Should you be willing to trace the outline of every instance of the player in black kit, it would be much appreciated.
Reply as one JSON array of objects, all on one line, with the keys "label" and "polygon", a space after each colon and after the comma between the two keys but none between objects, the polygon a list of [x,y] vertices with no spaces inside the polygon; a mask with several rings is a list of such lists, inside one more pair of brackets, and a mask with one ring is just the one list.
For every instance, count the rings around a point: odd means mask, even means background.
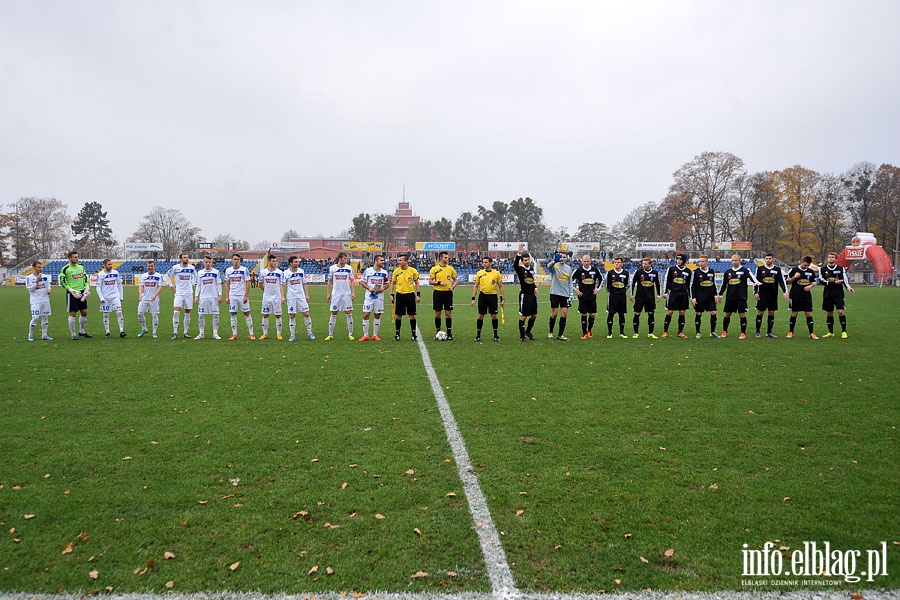
[{"label": "player in black kit", "polygon": [[841,338],[847,339],[845,308],[844,287],[852,293],[856,293],[849,284],[844,267],[837,264],[837,254],[831,251],[827,256],[826,263],[819,271],[818,281],[824,286],[823,297],[823,309],[826,313],[826,320],[828,332],[821,337],[825,338],[834,337],[834,317],[833,312],[837,310],[842,331]]},{"label": "player in black kit", "polygon": [[690,303],[691,271],[686,265],[688,256],[679,252],[676,256],[676,265],[669,267],[663,289],[663,295],[666,300],[666,315],[664,321],[664,330],[662,335],[663,339],[668,337],[668,330],[674,311],[679,311],[678,326],[678,337],[683,339],[687,337],[684,333],[685,319],[685,312]]},{"label": "player in black kit", "polygon": [[660,279],[658,273],[652,266],[652,259],[646,256],[642,261],[642,266],[634,274],[631,287],[631,299],[634,303],[634,310],[633,325],[634,333],[633,338],[638,338],[639,322],[641,312],[645,310],[648,314],[648,324],[649,330],[648,337],[652,339],[659,339],[654,334],[655,319],[654,315],[657,300],[661,297]]},{"label": "player in black kit", "polygon": [[[538,290],[535,282],[536,264],[534,260],[526,250],[524,244],[520,244],[518,252],[513,264],[520,283],[519,304],[519,324],[520,342],[533,341],[532,329],[536,320],[538,307],[537,300]],[[526,318],[528,320],[527,329],[525,324]]]},{"label": "player in black kit", "polygon": [[698,268],[692,273],[691,292],[691,299],[695,312],[696,339],[703,337],[700,332],[701,328],[702,312],[710,312],[710,337],[718,339],[720,337],[716,331],[717,321],[717,315],[716,304],[722,300],[716,293],[715,282],[715,270],[708,268],[709,255],[702,254],[698,258]]},{"label": "player in black kit", "polygon": [[764,257],[764,264],[757,267],[756,278],[758,283],[756,287],[755,296],[757,303],[756,329],[755,338],[761,338],[762,317],[768,310],[767,331],[766,338],[778,338],[773,332],[775,317],[775,312],[778,308],[779,287],[786,301],[788,299],[787,290],[783,272],[780,267],[774,264],[774,256],[772,252],[767,252]]},{"label": "player in black kit", "polygon": [[619,314],[619,326],[621,338],[627,338],[624,332],[625,324],[625,316],[627,309],[627,292],[629,285],[630,273],[623,268],[624,262],[624,258],[620,257],[616,257],[614,261],[614,268],[606,273],[606,287],[608,295],[607,314],[608,338],[612,338],[613,323],[614,315]]},{"label": "player in black kit", "polygon": [[799,265],[790,270],[786,283],[790,285],[790,305],[791,313],[787,338],[793,338],[798,313],[801,311],[805,313],[810,339],[815,340],[820,339],[814,332],[812,289],[816,284],[816,271],[811,267],[813,259],[809,256],[804,256]]},{"label": "player in black kit", "polygon": [[590,256],[586,254],[582,257],[580,266],[573,272],[572,278],[575,284],[576,294],[579,300],[579,312],[581,317],[582,333],[582,339],[585,340],[593,337],[592,332],[597,310],[597,295],[602,284],[603,276],[601,270],[596,266],[592,264]]},{"label": "player in black kit", "polygon": [[727,288],[727,296],[725,300],[725,316],[723,322],[723,331],[720,337],[725,338],[729,327],[731,314],[735,312],[739,314],[741,331],[739,339],[746,339],[748,286],[749,282],[758,285],[757,281],[748,268],[741,265],[741,259],[739,255],[735,254],[731,256],[732,266],[724,272],[722,285],[719,291],[719,296],[724,296]]}]

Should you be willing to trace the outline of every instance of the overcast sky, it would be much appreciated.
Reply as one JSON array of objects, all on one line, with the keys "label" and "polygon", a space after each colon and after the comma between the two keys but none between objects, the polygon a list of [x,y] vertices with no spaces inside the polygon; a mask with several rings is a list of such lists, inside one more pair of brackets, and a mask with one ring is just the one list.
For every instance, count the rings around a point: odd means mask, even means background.
[{"label": "overcast sky", "polygon": [[209,238],[228,232],[252,243],[277,240],[289,228],[306,235],[339,233],[359,212],[393,212],[404,188],[415,213],[427,219],[450,218],[493,202],[529,196],[544,208],[547,225],[575,230],[582,221],[616,222],[631,208],[665,196],[675,170],[703,151],[730,151],[744,160],[750,172],[800,165],[823,172],[841,173],[860,161],[900,163],[900,2],[893,1],[499,1],[240,1],[0,0],[0,205],[28,196],[58,198],[75,214],[87,202],[101,202],[122,242],[153,205],[177,208]]}]

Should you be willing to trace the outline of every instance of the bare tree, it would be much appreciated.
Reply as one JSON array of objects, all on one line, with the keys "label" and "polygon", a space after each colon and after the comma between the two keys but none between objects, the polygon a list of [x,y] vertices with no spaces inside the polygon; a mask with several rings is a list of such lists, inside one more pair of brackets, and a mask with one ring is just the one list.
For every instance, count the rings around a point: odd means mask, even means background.
[{"label": "bare tree", "polygon": [[69,236],[72,219],[67,213],[67,205],[54,198],[32,198],[21,198],[16,204],[17,224],[17,237],[21,258],[36,253],[48,258],[64,254],[69,245]]},{"label": "bare tree", "polygon": [[128,239],[129,242],[155,242],[163,244],[163,254],[166,260],[170,260],[182,252],[195,248],[198,242],[203,240],[199,228],[193,226],[180,210],[164,208],[157,206],[144,216],[137,229]]},{"label": "bare tree", "polygon": [[852,225],[859,231],[870,232],[871,215],[875,202],[875,195],[873,187],[876,176],[876,168],[874,164],[867,162],[859,162],[840,177],[848,192],[846,199],[852,218]]},{"label": "bare tree", "polygon": [[727,213],[721,209],[729,195],[733,193],[735,182],[740,177],[746,175],[743,161],[731,153],[725,152],[705,152],[698,155],[691,161],[685,164],[673,174],[675,180],[670,189],[670,193],[686,195],[698,210],[698,216],[705,225],[701,234],[695,234],[698,246],[705,248],[716,242],[721,229],[727,229]]},{"label": "bare tree", "polygon": [[847,236],[846,189],[842,181],[833,175],[826,174],[819,179],[814,188],[814,197],[811,208],[809,221],[811,230],[818,239],[817,255],[821,258],[829,251],[838,251],[841,245],[842,238]]}]

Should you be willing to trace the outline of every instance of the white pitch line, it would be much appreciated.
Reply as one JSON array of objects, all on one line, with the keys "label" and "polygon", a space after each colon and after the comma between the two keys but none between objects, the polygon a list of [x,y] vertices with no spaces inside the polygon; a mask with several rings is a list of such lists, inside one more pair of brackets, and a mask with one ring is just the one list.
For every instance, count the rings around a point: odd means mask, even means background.
[{"label": "white pitch line", "polygon": [[517,589],[494,523],[468,454],[465,444],[433,366],[426,346],[420,330],[418,342],[422,358],[454,457],[467,499],[486,566],[494,597],[505,598],[517,598],[522,594]]}]

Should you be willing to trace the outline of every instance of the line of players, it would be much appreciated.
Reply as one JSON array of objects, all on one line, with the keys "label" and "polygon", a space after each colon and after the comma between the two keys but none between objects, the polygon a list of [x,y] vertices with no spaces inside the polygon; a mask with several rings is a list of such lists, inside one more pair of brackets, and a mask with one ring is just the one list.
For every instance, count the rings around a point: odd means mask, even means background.
[{"label": "line of players", "polygon": [[[578,297],[583,339],[590,339],[597,311],[597,296],[604,286],[607,292],[607,338],[612,338],[614,318],[618,314],[619,336],[625,339],[625,317],[628,299],[633,303],[633,338],[638,338],[641,313],[647,312],[648,338],[658,339],[654,332],[656,303],[664,299],[666,312],[662,336],[666,339],[674,313],[678,312],[677,337],[686,338],[685,330],[686,311],[690,306],[695,310],[695,338],[700,339],[703,312],[709,313],[709,336],[716,339],[727,337],[732,314],[737,313],[740,320],[740,339],[746,339],[749,285],[753,285],[757,311],[755,336],[760,339],[763,318],[768,312],[766,337],[777,338],[773,331],[779,295],[788,300],[791,313],[787,338],[793,338],[799,312],[805,315],[810,339],[819,339],[814,330],[812,288],[817,285],[824,286],[823,303],[828,331],[823,337],[834,337],[834,311],[838,313],[842,338],[847,338],[844,289],[854,292],[847,279],[845,269],[837,264],[837,253],[828,253],[825,266],[813,267],[811,256],[806,256],[785,276],[780,267],[774,264],[774,255],[768,252],[754,274],[743,264],[739,255],[732,255],[732,266],[724,272],[721,286],[716,290],[715,271],[708,266],[709,256],[700,255],[697,269],[687,267],[687,255],[676,254],[676,264],[668,268],[664,279],[652,266],[652,259],[643,257],[641,266],[633,275],[623,269],[623,258],[615,258],[613,269],[607,272],[593,264],[586,254],[576,268],[567,263],[567,256],[558,253],[546,267],[551,277],[549,338],[553,339],[557,315],[561,313],[556,339],[568,341],[564,334],[568,307]],[[534,340],[531,330],[537,313],[533,260],[521,246],[514,264],[520,283],[520,341]],[[717,333],[717,306],[724,302],[723,331]]]},{"label": "line of players", "polygon": [[[699,340],[703,312],[710,313],[710,338],[726,337],[732,314],[739,313],[742,339],[746,338],[748,286],[752,282],[757,302],[756,337],[761,337],[762,316],[768,311],[767,337],[776,338],[773,330],[779,292],[790,301],[791,316],[789,338],[793,337],[798,312],[805,313],[810,339],[819,339],[814,332],[811,288],[819,283],[824,286],[823,307],[827,314],[828,337],[834,337],[834,311],[838,312],[843,338],[847,338],[844,288],[853,293],[835,253],[829,253],[825,264],[816,272],[808,255],[785,276],[770,252],[753,275],[736,254],[719,290],[715,289],[715,272],[708,267],[708,256],[702,254],[694,271],[686,267],[687,255],[679,254],[663,280],[648,257],[633,275],[623,269],[623,258],[615,258],[614,268],[605,274],[586,254],[576,268],[569,264],[567,255],[557,254],[546,268],[551,277],[549,339],[553,339],[558,318],[557,340],[564,341],[568,309],[578,297],[583,339],[592,339],[599,290],[607,288],[607,337],[612,339],[614,316],[619,315],[619,337],[625,336],[626,298],[633,302],[633,337],[638,338],[640,315],[646,311],[650,338],[654,339],[656,302],[665,299],[666,314],[662,338],[667,337],[672,317],[678,311],[678,337],[684,338],[686,308],[694,306],[696,335]],[[237,253],[222,277],[207,254],[200,269],[191,263],[185,253],[165,276],[156,272],[154,260],[147,261],[147,271],[140,276],[138,316],[142,328],[138,336],[158,337],[159,296],[165,286],[174,288],[173,339],[178,339],[179,320],[184,312],[183,336],[188,339],[192,308],[197,304],[199,333],[194,339],[204,339],[206,317],[211,315],[213,339],[221,339],[218,333],[223,280],[231,318],[232,340],[237,339],[238,312],[243,312],[250,339],[256,339],[249,303],[250,274]],[[358,284],[366,290],[363,306],[363,341],[379,341],[380,319],[384,312],[384,294],[389,282],[396,341],[400,339],[402,316],[408,316],[413,340],[417,339],[416,308],[421,299],[419,275],[405,254],[398,257],[399,266],[389,275],[382,256],[378,254]],[[258,277],[262,290],[262,339],[268,339],[269,315],[275,315],[277,339],[282,339],[282,305],[288,304],[290,342],[296,340],[296,315],[303,315],[308,339],[315,340],[309,312],[307,279],[296,255],[289,258],[289,268],[281,272],[273,255]],[[355,275],[345,253],[338,253],[337,262],[330,267],[327,279],[327,299],[331,314],[327,340],[333,339],[338,311],[346,314],[349,340],[353,340],[353,310]],[[472,305],[477,305],[476,341],[480,341],[485,315],[491,316],[494,340],[499,341],[497,312],[504,307],[501,273],[493,269],[493,260],[487,256],[475,277]],[[89,281],[74,252],[59,278],[66,292],[71,338],[91,337],[85,330]],[[521,246],[513,265],[519,279],[519,341],[531,341],[537,310],[536,262]],[[453,291],[459,280],[444,251],[428,276],[433,290],[435,326],[440,335],[442,312],[447,331],[436,338],[452,340]],[[126,336],[122,311],[123,279],[106,259],[95,283],[106,336],[110,337],[110,313],[116,313],[121,338]],[[34,272],[25,279],[32,303],[28,340],[33,341],[37,321],[42,320],[42,339],[48,340],[50,277],[41,273],[41,263],[34,262]],[[717,333],[717,304],[724,302],[725,316],[721,335]],[[81,328],[76,335],[76,312],[81,311]],[[146,315],[151,315],[152,334]]]}]

